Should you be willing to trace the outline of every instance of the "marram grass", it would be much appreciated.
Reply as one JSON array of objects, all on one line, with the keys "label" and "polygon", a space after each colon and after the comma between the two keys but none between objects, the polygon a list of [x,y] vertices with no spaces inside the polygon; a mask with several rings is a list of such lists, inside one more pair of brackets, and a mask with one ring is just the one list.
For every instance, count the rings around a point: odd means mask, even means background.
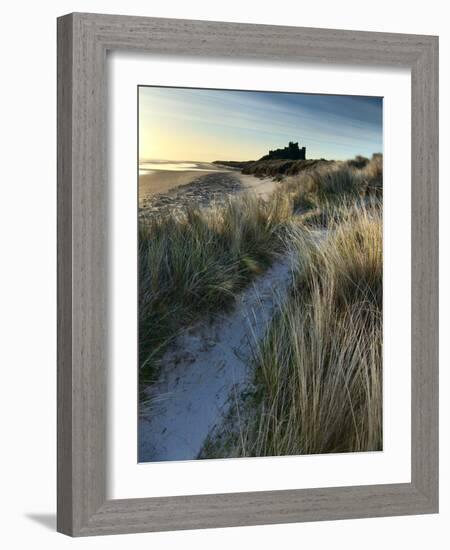
[{"label": "marram grass", "polygon": [[238,292],[252,279],[268,267],[281,244],[279,236],[284,225],[292,214],[292,208],[288,200],[280,195],[267,202],[252,196],[243,196],[229,200],[227,204],[206,209],[188,209],[181,213],[156,217],[151,222],[140,225],[139,242],[139,352],[141,381],[154,379],[155,373],[155,363],[171,340],[181,328],[187,326],[201,316],[230,306]]},{"label": "marram grass", "polygon": [[264,338],[253,346],[254,393],[244,403],[245,410],[228,436],[207,440],[202,456],[260,456],[380,450],[382,443],[382,156],[375,155],[371,160],[359,158],[346,162],[329,163],[284,179],[268,200],[241,194],[224,204],[157,216],[139,227],[139,343],[140,381],[147,384],[156,378],[158,361],[169,343],[183,329],[204,316],[230,307],[241,290],[271,264],[279,253],[289,248],[297,259],[292,289],[272,320]]},{"label": "marram grass", "polygon": [[256,390],[251,405],[253,409],[246,425],[241,425],[233,454],[237,456],[267,456],[380,450],[382,446],[382,229],[380,208],[373,206],[369,209],[360,203],[347,210],[346,219],[331,227],[326,237],[301,229],[294,229],[289,239],[297,250],[298,258],[294,282],[290,295],[274,318],[265,338],[255,346],[254,365]]},{"label": "marram grass", "polygon": [[213,434],[204,447],[200,457],[237,456],[273,456],[382,450],[382,273],[383,269],[381,204],[373,199],[367,204],[359,200],[352,205],[338,206],[326,232],[293,225],[286,237],[295,251],[294,280],[289,296],[280,306],[263,339],[254,343],[253,372],[253,393],[242,402],[235,404],[239,412],[223,428],[221,434]]}]

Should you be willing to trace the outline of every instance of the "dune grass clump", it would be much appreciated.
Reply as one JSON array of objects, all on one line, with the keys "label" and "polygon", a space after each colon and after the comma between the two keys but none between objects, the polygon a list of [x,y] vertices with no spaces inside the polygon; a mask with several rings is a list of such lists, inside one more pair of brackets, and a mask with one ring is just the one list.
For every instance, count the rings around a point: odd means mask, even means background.
[{"label": "dune grass clump", "polygon": [[383,155],[379,153],[373,155],[371,160],[361,169],[360,174],[361,179],[363,183],[366,187],[368,193],[372,193],[379,197],[383,196],[382,195],[383,177]]},{"label": "dune grass clump", "polygon": [[337,202],[341,204],[345,201],[350,204],[357,198],[370,197],[374,196],[380,198],[382,194],[383,170],[383,158],[381,154],[375,154],[370,160],[364,157],[358,157],[349,161],[337,161],[325,164],[320,164],[311,169],[305,170],[297,175],[285,178],[281,184],[282,191],[289,194],[295,209],[302,211],[324,209],[328,208],[332,203]]},{"label": "dune grass clump", "polygon": [[269,266],[280,243],[280,231],[292,214],[292,206],[288,198],[278,194],[269,202],[249,195],[229,200],[226,205],[201,210],[192,208],[175,214],[159,216],[139,227],[139,357],[142,382],[154,379],[156,362],[171,339],[177,335],[180,329],[203,315],[226,307],[233,303],[237,292],[253,278]]},{"label": "dune grass clump", "polygon": [[251,405],[257,411],[252,413],[249,425],[241,427],[234,452],[236,456],[270,456],[358,451],[373,451],[382,449],[382,238],[381,209],[375,205],[368,208],[358,204],[347,210],[345,218],[334,224],[325,238],[301,228],[291,228],[290,240],[297,249],[298,259],[291,293],[274,318],[265,338],[256,345],[254,361],[256,391]]}]

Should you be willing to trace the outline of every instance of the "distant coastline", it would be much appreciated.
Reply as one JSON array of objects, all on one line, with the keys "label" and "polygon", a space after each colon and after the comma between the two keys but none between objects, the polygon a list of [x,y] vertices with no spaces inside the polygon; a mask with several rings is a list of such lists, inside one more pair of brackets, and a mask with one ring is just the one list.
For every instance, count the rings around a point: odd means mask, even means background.
[{"label": "distant coastline", "polygon": [[149,197],[157,194],[168,193],[173,189],[190,183],[200,176],[222,171],[212,163],[189,161],[149,160],[142,160],[139,164],[139,203],[141,207]]}]

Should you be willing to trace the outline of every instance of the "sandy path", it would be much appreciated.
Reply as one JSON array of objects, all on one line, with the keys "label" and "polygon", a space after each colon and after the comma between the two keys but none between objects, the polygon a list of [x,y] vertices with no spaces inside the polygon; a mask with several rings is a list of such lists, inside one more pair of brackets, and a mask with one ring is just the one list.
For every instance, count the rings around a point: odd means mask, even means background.
[{"label": "sandy path", "polygon": [[236,173],[236,175],[240,181],[244,191],[252,191],[261,197],[266,198],[277,188],[278,182],[270,178],[258,178],[254,176],[240,173]]},{"label": "sandy path", "polygon": [[159,381],[147,390],[148,402],[139,420],[139,461],[187,460],[196,458],[207,435],[222,419],[236,390],[243,389],[251,376],[248,360],[250,356],[252,342],[262,337],[277,305],[290,286],[292,257],[286,256],[272,267],[239,296],[234,311],[217,317],[211,322],[201,322],[179,337],[172,348],[163,357],[163,373]]}]

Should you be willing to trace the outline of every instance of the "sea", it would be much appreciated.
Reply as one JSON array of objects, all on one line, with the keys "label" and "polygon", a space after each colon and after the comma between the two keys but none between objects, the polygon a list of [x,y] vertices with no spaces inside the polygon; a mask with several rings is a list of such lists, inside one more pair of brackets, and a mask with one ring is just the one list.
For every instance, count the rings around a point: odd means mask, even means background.
[{"label": "sea", "polygon": [[206,162],[186,161],[151,160],[141,160],[139,164],[139,175],[143,175],[159,171],[196,171],[200,172],[205,171],[220,171],[219,167],[211,163]]}]

